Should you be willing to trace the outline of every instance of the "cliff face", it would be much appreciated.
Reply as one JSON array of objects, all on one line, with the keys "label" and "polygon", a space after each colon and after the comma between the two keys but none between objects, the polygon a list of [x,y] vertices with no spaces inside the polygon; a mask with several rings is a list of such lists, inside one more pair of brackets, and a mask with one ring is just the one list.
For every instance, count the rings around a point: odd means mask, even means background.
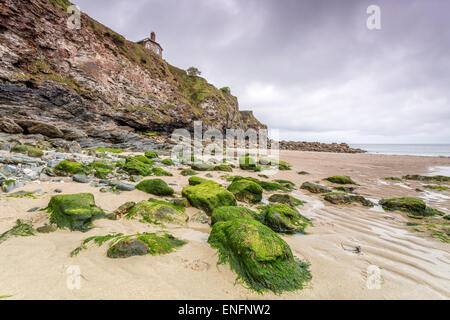
[{"label": "cliff face", "polygon": [[66,138],[75,140],[89,137],[106,141],[120,143],[137,136],[137,132],[170,132],[177,128],[192,128],[194,120],[202,120],[205,127],[228,128],[247,128],[261,125],[256,119],[250,120],[239,111],[237,98],[231,95],[227,87],[219,90],[200,77],[190,77],[182,70],[170,65],[150,51],[144,49],[141,45],[128,41],[123,37],[82,13],[81,29],[68,29],[67,24],[68,15],[65,9],[71,4],[65,0],[0,0],[0,115],[4,121],[0,128],[7,128],[30,133],[29,128],[51,124]]}]

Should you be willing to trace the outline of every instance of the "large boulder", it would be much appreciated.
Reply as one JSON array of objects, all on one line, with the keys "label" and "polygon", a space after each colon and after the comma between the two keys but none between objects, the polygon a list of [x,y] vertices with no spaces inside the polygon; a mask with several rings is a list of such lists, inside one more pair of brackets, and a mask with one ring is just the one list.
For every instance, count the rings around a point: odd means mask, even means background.
[{"label": "large boulder", "polygon": [[262,222],[273,230],[277,232],[284,233],[304,233],[307,226],[311,224],[310,220],[304,217],[299,213],[297,209],[284,204],[279,204],[275,205],[271,204],[273,205],[268,205],[259,207],[262,217]]},{"label": "large boulder", "polygon": [[188,221],[189,217],[185,212],[185,208],[181,206],[178,206],[168,202],[151,199],[148,201],[142,201],[133,206],[133,207],[126,216],[126,219],[139,219],[144,222],[151,223],[167,223],[183,225]]},{"label": "large boulder", "polygon": [[254,220],[250,219],[234,219],[229,221],[222,221],[214,224],[208,241],[210,245],[218,250],[219,256],[219,264],[228,263],[233,271],[237,273],[239,279],[243,280],[250,288],[258,292],[263,292],[268,290],[278,293],[285,291],[295,291],[303,288],[304,284],[312,278],[308,270],[308,264],[295,259],[290,248],[286,242],[277,235],[269,228]]},{"label": "large boulder", "polygon": [[53,125],[47,123],[41,122],[36,122],[26,130],[31,134],[41,134],[48,137],[53,138],[60,138],[64,137],[64,133],[58,128]]},{"label": "large boulder", "polygon": [[161,179],[149,179],[151,180],[147,180],[141,181],[137,186],[136,184],[136,189],[140,190],[147,193],[159,196],[169,196],[173,194],[174,192],[173,188],[169,187],[166,182],[165,182]]},{"label": "large boulder", "polygon": [[262,199],[263,188],[258,184],[249,180],[243,179],[244,180],[239,180],[232,183],[228,188],[229,191],[232,192],[237,200],[252,203],[259,203]]},{"label": "large boulder", "polygon": [[87,231],[91,226],[93,221],[105,217],[104,211],[95,204],[94,195],[87,193],[82,194],[62,195],[53,196],[48,205],[47,210],[51,213],[50,222],[56,224],[60,228],[67,228],[73,231]]},{"label": "large boulder", "polygon": [[2,131],[6,133],[14,134],[18,134],[23,133],[23,129],[16,123],[12,120],[7,118],[4,118],[0,119],[0,131]]},{"label": "large boulder", "polygon": [[213,181],[207,181],[195,186],[190,186],[183,189],[182,193],[183,197],[187,198],[191,204],[193,206],[197,208],[202,209],[208,214],[211,214],[215,208],[223,206],[232,206],[236,205],[236,200],[233,194],[217,183]]},{"label": "large boulder", "polygon": [[80,174],[89,175],[93,171],[90,167],[74,161],[64,160],[57,165],[56,165],[54,170],[55,174],[64,176],[69,175]]}]

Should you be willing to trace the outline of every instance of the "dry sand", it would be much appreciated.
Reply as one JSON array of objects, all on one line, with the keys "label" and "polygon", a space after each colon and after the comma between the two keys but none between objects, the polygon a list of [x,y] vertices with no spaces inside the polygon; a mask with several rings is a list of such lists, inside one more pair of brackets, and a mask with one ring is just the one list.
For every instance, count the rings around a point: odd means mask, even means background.
[{"label": "dry sand", "polygon": [[[106,245],[100,248],[93,246],[71,259],[68,254],[88,236],[119,232],[127,234],[161,229],[135,221],[121,221],[100,220],[95,222],[96,228],[86,233],[59,230],[50,234],[40,234],[36,236],[11,238],[0,245],[0,296],[11,295],[10,299],[450,299],[450,245],[416,232],[405,224],[409,219],[400,212],[383,212],[380,208],[368,209],[357,204],[346,206],[336,206],[323,202],[320,197],[303,190],[296,190],[292,194],[309,203],[299,209],[302,214],[313,219],[314,227],[309,227],[307,235],[282,236],[290,245],[295,255],[310,262],[313,279],[307,288],[301,291],[279,295],[269,294],[259,295],[234,282],[237,276],[226,266],[217,266],[217,253],[206,242],[210,229],[209,225],[191,222],[185,227],[167,226],[166,230],[178,237],[188,240],[188,244],[173,253],[161,256],[145,256],[114,260],[106,257]],[[358,193],[371,199],[405,196],[421,197],[432,207],[450,214],[450,192],[420,193],[414,190],[422,184],[415,182],[383,181],[383,177],[411,174],[427,174],[430,166],[450,166],[450,159],[426,157],[340,154],[284,151],[280,158],[293,164],[293,170],[279,172],[273,179],[290,179],[298,185],[306,181],[317,181],[332,175],[349,175],[359,184]],[[46,212],[26,213],[29,208],[46,206],[55,188],[61,188],[65,194],[85,192],[93,193],[99,206],[108,211],[114,210],[124,202],[146,200],[150,196],[139,191],[123,192],[119,195],[99,192],[99,188],[77,183],[30,183],[20,190],[32,191],[38,189],[48,192],[37,199],[19,199],[0,197],[0,234],[12,227],[17,219],[31,219],[36,228],[49,220]],[[81,271],[81,288],[70,290],[67,285],[69,266],[78,266]],[[369,288],[367,278],[372,278],[369,266],[379,267],[381,279],[379,288]],[[187,178],[177,174],[164,180],[179,184],[174,188],[178,193],[187,183]],[[361,246],[362,254],[357,254],[344,250],[346,248]],[[256,173],[245,173],[235,169],[234,174],[258,177]],[[187,212],[191,216],[199,210],[190,207]],[[300,170],[309,171],[311,175],[297,175]],[[212,173],[218,182],[221,174]]]}]

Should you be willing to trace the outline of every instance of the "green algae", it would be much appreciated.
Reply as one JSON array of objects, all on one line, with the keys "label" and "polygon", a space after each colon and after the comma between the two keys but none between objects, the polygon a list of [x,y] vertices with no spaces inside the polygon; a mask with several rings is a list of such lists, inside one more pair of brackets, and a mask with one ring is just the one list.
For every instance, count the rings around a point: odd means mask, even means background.
[{"label": "green algae", "polygon": [[105,218],[105,212],[95,204],[94,195],[87,193],[82,194],[62,195],[53,196],[50,201],[46,209],[50,214],[50,222],[55,224],[62,229],[67,228],[73,231],[86,231],[90,229],[94,220],[98,219]]},{"label": "green algae", "polygon": [[26,237],[35,235],[35,231],[32,226],[32,223],[28,221],[18,219],[17,221],[16,219],[16,225],[10,229],[0,235],[0,244],[8,239],[12,237]]},{"label": "green algae", "polygon": [[235,219],[253,219],[258,221],[262,221],[262,217],[261,214],[250,209],[244,207],[236,206],[222,206],[224,207],[219,207],[214,210],[211,216],[211,226],[218,222],[223,221],[227,221]]},{"label": "green algae", "polygon": [[304,233],[307,226],[312,224],[310,220],[300,214],[296,208],[283,204],[272,204],[270,205],[262,206],[258,207],[262,216],[262,223],[270,228],[276,232],[285,233]]},{"label": "green algae", "polygon": [[38,148],[32,146],[24,145],[14,145],[16,146],[12,147],[10,151],[14,153],[17,153],[26,154],[31,157],[39,158],[43,156],[44,152]]},{"label": "green algae", "polygon": [[152,175],[155,176],[160,176],[158,177],[165,176],[173,176],[173,174],[161,168],[157,167],[153,167],[151,170]]},{"label": "green algae", "polygon": [[154,224],[158,224],[167,223],[183,225],[187,222],[189,217],[185,212],[185,207],[176,205],[172,203],[153,199],[146,201],[142,201],[133,206],[133,207],[125,217],[127,219],[138,219],[143,222]]},{"label": "green algae", "polygon": [[425,202],[419,199],[415,198],[410,198],[404,197],[406,198],[401,198],[383,199],[378,202],[385,210],[392,211],[397,210],[411,214],[414,216],[429,217],[427,216],[442,215],[442,216],[445,214],[438,210],[428,207]]},{"label": "green algae", "polygon": [[130,175],[150,176],[151,174],[150,165],[143,162],[138,159],[133,157],[128,157],[130,158],[127,158],[125,163],[122,167],[122,169],[128,173]]},{"label": "green algae", "polygon": [[172,159],[168,158],[163,160],[162,159],[161,163],[168,166],[174,166],[175,164],[175,163]]},{"label": "green algae", "polygon": [[233,182],[228,188],[228,191],[232,192],[237,200],[252,203],[259,203],[262,199],[263,188],[258,184],[254,182],[249,180],[244,179]]},{"label": "green algae", "polygon": [[55,166],[55,170],[54,170],[57,175],[72,175],[77,174],[90,175],[92,171],[90,167],[74,161],[64,160],[59,163],[59,164]]},{"label": "green algae", "polygon": [[98,148],[94,148],[93,150],[100,153],[110,153],[117,154],[124,153],[125,151],[121,149],[110,148],[96,147]]},{"label": "green algae", "polygon": [[109,241],[109,247],[107,251],[107,256],[110,258],[125,258],[131,256],[120,249],[120,243],[135,241],[141,241],[145,246],[146,250],[146,254],[154,255],[165,254],[172,252],[176,249],[186,244],[186,241],[180,240],[165,232],[161,232],[157,233],[139,233],[134,235],[112,234],[104,236],[93,236],[83,240],[82,244],[70,253],[70,257],[76,257],[80,252],[88,249],[88,244],[92,243],[100,247]]},{"label": "green algae", "polygon": [[183,189],[182,192],[183,197],[187,198],[191,204],[193,206],[200,209],[203,209],[206,213],[211,214],[215,208],[223,206],[232,206],[236,205],[236,200],[233,194],[217,183],[213,181],[206,181],[202,183],[194,186],[190,186]]},{"label": "green algae", "polygon": [[180,174],[180,175],[185,176],[194,176],[198,174],[197,172],[191,169],[185,169],[181,171]]},{"label": "green algae", "polygon": [[326,180],[332,183],[339,184],[357,184],[348,176],[334,176],[330,177],[323,179]]},{"label": "green algae", "polygon": [[161,179],[149,179],[151,180],[147,180],[141,181],[137,186],[136,184],[136,189],[140,190],[147,193],[159,196],[169,196],[173,194],[174,192],[173,188],[169,187],[166,182]]},{"label": "green algae", "polygon": [[228,263],[230,267],[238,276],[237,280],[243,282],[251,289],[259,293],[267,291],[271,291],[278,294],[287,291],[295,291],[304,288],[305,283],[311,279],[311,275],[308,270],[309,264],[295,259],[290,248],[286,242],[277,235],[269,228],[254,220],[250,219],[234,219],[229,221],[222,221],[214,224],[208,241],[211,246],[218,250],[219,258],[218,264],[223,264]]},{"label": "green algae", "polygon": [[271,196],[270,196],[268,200],[269,202],[285,204],[290,206],[292,207],[296,207],[302,205],[304,205],[306,202],[300,200],[290,195],[286,194],[275,194]]},{"label": "green algae", "polygon": [[204,178],[195,176],[188,179],[188,181],[189,185],[192,186],[198,185],[207,181],[211,181]]},{"label": "green algae", "polygon": [[146,152],[145,154],[145,158],[146,157],[150,159],[152,159],[159,158],[159,157],[158,153],[154,152]]}]

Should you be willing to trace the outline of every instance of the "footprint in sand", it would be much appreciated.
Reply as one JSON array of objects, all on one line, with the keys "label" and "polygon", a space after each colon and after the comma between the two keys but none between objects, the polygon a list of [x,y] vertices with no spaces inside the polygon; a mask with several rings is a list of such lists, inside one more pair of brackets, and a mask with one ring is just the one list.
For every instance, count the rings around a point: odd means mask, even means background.
[{"label": "footprint in sand", "polygon": [[197,260],[193,260],[191,261],[187,260],[183,260],[183,263],[184,267],[195,271],[205,271],[209,269],[210,265],[207,263],[198,259]]}]

